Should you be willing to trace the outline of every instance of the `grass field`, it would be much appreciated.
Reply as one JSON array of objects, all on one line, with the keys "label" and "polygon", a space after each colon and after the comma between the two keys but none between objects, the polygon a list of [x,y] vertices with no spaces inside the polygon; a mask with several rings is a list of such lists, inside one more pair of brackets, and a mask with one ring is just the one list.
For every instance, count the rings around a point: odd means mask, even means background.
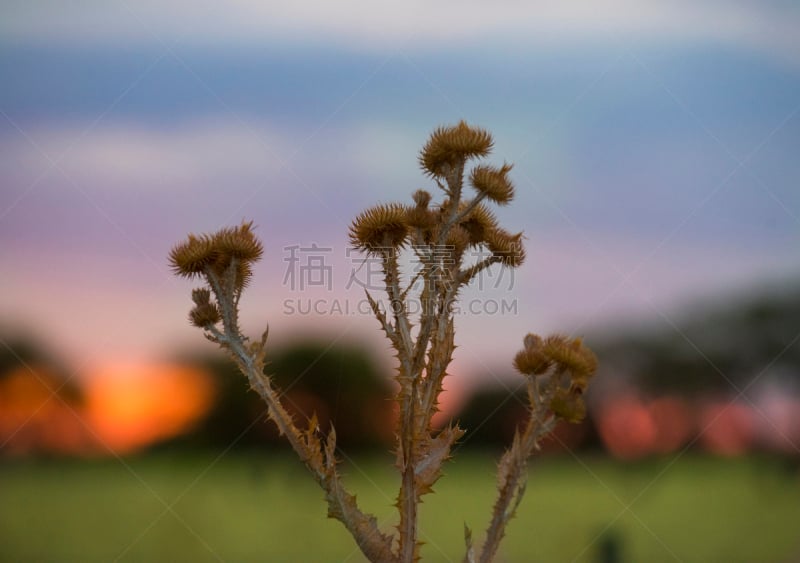
[{"label": "grass field", "polygon": [[[162,454],[126,460],[0,462],[0,557],[4,561],[88,562],[99,561],[359,562],[363,560],[339,522],[326,519],[320,492],[297,462],[282,456],[229,454],[214,463],[215,455]],[[624,466],[602,458],[549,458],[533,466],[527,496],[509,530],[499,560],[514,562],[598,561],[602,545],[618,547],[621,561],[747,562],[796,561],[800,558],[800,474],[797,468],[764,459],[722,460],[689,456]],[[421,534],[427,543],[422,554],[426,561],[462,561],[464,521],[472,527],[479,542],[494,498],[492,456],[461,452],[422,508]],[[378,459],[370,458],[344,468],[362,506],[375,513],[385,528],[397,524],[392,505],[397,479]]]}]

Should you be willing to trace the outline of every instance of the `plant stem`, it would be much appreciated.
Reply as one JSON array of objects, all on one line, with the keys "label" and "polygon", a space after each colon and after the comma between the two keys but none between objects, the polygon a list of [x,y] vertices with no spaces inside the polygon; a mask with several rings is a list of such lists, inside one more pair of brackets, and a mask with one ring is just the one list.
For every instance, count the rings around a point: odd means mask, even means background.
[{"label": "plant stem", "polygon": [[523,433],[515,435],[512,445],[503,455],[498,465],[498,495],[494,505],[492,517],[479,560],[480,563],[489,563],[493,561],[500,543],[505,534],[505,530],[508,523],[513,517],[524,494],[527,477],[527,471],[528,459],[538,447],[538,440],[553,429],[556,421],[551,417],[544,421],[540,420],[541,413],[537,410],[532,412]]},{"label": "plant stem", "polygon": [[400,513],[400,527],[399,560],[404,563],[412,563],[415,559],[417,551],[417,512],[418,496],[415,479],[415,469],[416,465],[415,450],[416,445],[414,424],[417,399],[417,381],[412,376],[407,392],[402,392],[401,403],[401,422],[400,435],[402,458],[402,478],[398,506]]},{"label": "plant stem", "polygon": [[264,366],[263,354],[266,335],[249,350],[239,331],[236,320],[235,296],[221,285],[216,275],[209,271],[207,276],[216,296],[222,315],[224,332],[219,331],[214,325],[205,327],[214,340],[229,350],[240,370],[247,378],[250,385],[261,397],[267,405],[269,417],[274,422],[324,491],[328,505],[328,516],[340,520],[351,534],[364,555],[371,561],[392,563],[397,560],[392,553],[393,537],[380,532],[375,518],[362,512],[357,506],[355,496],[346,491],[336,470],[335,447],[335,430],[331,430],[324,448],[318,437],[299,430],[281,403],[278,395],[263,372]]}]

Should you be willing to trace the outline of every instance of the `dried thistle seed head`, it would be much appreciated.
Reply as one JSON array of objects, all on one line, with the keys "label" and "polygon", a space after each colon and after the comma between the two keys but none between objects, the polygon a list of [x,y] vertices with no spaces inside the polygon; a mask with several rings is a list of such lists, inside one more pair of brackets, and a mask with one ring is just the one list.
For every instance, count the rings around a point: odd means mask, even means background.
[{"label": "dried thistle seed head", "polygon": [[466,230],[457,225],[451,228],[448,232],[445,241],[445,245],[453,250],[453,257],[457,264],[469,244],[469,235]]},{"label": "dried thistle seed head", "polygon": [[524,337],[523,342],[524,348],[515,356],[514,363],[515,368],[521,373],[527,375],[540,375],[546,373],[553,364],[552,360],[544,353],[544,342],[541,337],[533,333],[529,333]]},{"label": "dried thistle seed head", "polygon": [[559,388],[554,394],[550,402],[550,409],[556,417],[571,423],[579,423],[586,417],[586,405],[579,390],[570,390]]},{"label": "dried thistle seed head", "polygon": [[236,271],[234,285],[234,289],[239,292],[248,286],[253,275],[250,262],[240,261],[236,265]]},{"label": "dried thistle seed head", "polygon": [[224,228],[210,235],[189,235],[188,240],[174,247],[170,253],[169,260],[174,272],[178,275],[192,277],[203,273],[207,267],[211,267],[217,274],[222,274],[230,263],[233,258],[246,262],[253,262],[259,259],[263,252],[263,247],[252,231],[252,222],[247,222],[238,227]]},{"label": "dried thistle seed head", "polygon": [[476,166],[471,172],[470,181],[474,188],[499,205],[504,205],[508,203],[513,199],[514,193],[514,187],[507,175],[513,166],[509,164],[504,164],[501,168],[485,165]]},{"label": "dried thistle seed head", "polygon": [[403,245],[408,234],[409,227],[407,217],[407,210],[405,206],[396,203],[372,207],[359,214],[350,227],[350,241],[355,247],[370,253],[378,252],[382,249],[389,248],[398,248]]},{"label": "dried thistle seed head", "polygon": [[542,346],[542,350],[547,357],[564,370],[569,371],[572,377],[573,387],[584,389],[588,385],[588,381],[597,368],[597,359],[593,352],[585,346],[580,338],[571,339],[562,335],[553,335],[545,339]]},{"label": "dried thistle seed head", "polygon": [[524,339],[524,348],[515,356],[514,363],[515,368],[521,373],[525,375],[541,375],[548,371],[553,362],[543,353],[543,340],[537,335],[530,333]]},{"label": "dried thistle seed head", "polygon": [[469,234],[469,243],[474,246],[486,242],[487,234],[498,229],[497,221],[493,213],[484,204],[478,204],[469,214],[466,218],[458,224]]},{"label": "dried thistle seed head", "polygon": [[422,168],[432,176],[444,176],[447,170],[469,158],[486,156],[491,150],[494,141],[488,131],[478,128],[469,126],[462,120],[458,125],[438,128],[434,131],[421,152],[419,159]]},{"label": "dried thistle seed head", "polygon": [[263,253],[263,245],[256,237],[252,231],[253,222],[243,222],[239,227],[224,228],[215,233],[212,237],[212,243],[215,249],[221,256],[237,258],[238,260],[253,262],[259,260]]},{"label": "dried thistle seed head", "polygon": [[189,318],[190,322],[197,327],[204,328],[208,326],[217,324],[221,319],[220,313],[216,305],[211,303],[205,303],[203,304],[199,304],[190,311]]},{"label": "dried thistle seed head", "polygon": [[422,229],[424,231],[432,228],[438,220],[438,214],[435,212],[421,206],[407,207],[406,220],[409,227],[418,228]]},{"label": "dried thistle seed head", "polygon": [[586,406],[582,396],[596,367],[596,359],[593,353],[585,346],[580,338],[570,338],[563,335],[551,335],[544,339],[529,333],[524,340],[525,348],[515,356],[515,367],[524,374],[533,375],[546,373],[552,366],[557,369],[558,378],[551,380],[553,388],[549,406],[554,415],[558,418],[574,423],[580,422],[586,416]]},{"label": "dried thistle seed head", "polygon": [[192,290],[192,299],[197,306],[206,304],[210,302],[210,290],[206,288],[197,288]]},{"label": "dried thistle seed head", "polygon": [[485,241],[486,245],[495,258],[499,259],[501,263],[510,267],[518,267],[524,262],[525,256],[525,252],[521,242],[523,233],[511,234],[500,227],[486,233]]},{"label": "dried thistle seed head", "polygon": [[514,359],[514,367],[521,373],[525,375],[540,375],[546,373],[552,364],[548,358],[540,351],[528,349],[523,349],[517,353]]},{"label": "dried thistle seed head", "polygon": [[543,342],[542,338],[538,335],[533,333],[528,333],[523,340],[523,344],[525,348],[538,348],[542,346]]},{"label": "dried thistle seed head", "polygon": [[417,206],[424,208],[427,208],[433,196],[427,191],[422,189],[418,189],[420,190],[415,191],[412,197]]},{"label": "dried thistle seed head", "polygon": [[[439,205],[434,207],[435,212],[437,215],[437,225],[445,225],[448,221],[451,215],[453,206],[452,200],[449,198],[444,198]],[[459,205],[459,210],[461,209],[461,205]]]},{"label": "dried thistle seed head", "polygon": [[172,248],[169,255],[169,261],[172,269],[175,274],[185,277],[193,277],[202,273],[206,267],[212,264],[217,258],[215,249],[211,237],[204,235],[198,236],[191,233],[185,242],[179,244]]}]

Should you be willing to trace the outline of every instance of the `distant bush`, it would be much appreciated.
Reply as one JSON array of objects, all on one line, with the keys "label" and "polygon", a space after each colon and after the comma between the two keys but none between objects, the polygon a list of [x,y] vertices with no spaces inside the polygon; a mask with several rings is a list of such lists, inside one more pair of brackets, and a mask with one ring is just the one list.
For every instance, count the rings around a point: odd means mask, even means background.
[{"label": "distant bush", "polygon": [[[283,391],[287,410],[305,420],[315,413],[323,429],[335,423],[339,442],[353,448],[385,446],[392,440],[392,391],[388,376],[384,377],[375,362],[366,351],[354,345],[340,344],[332,346],[323,341],[307,339],[273,351],[267,370]],[[212,376],[217,396],[209,412],[191,432],[173,441],[173,445],[180,444],[198,446],[245,447],[267,443],[284,446],[275,426],[268,422],[265,404],[257,395],[249,392],[246,380],[242,379],[237,367],[224,355],[213,355],[187,360]]]}]

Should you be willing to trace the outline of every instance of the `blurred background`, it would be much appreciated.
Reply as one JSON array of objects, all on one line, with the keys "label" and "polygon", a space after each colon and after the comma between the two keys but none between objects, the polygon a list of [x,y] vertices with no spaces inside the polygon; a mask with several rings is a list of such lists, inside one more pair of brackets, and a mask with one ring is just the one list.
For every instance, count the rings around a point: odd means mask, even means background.
[{"label": "blurred background", "polygon": [[342,525],[326,519],[321,493],[285,449],[241,375],[187,322],[192,284],[172,276],[165,257],[184,236],[253,219],[266,250],[242,303],[244,328],[254,336],[270,325],[271,368],[298,418],[316,411],[323,427],[335,422],[349,483],[386,529],[396,524],[393,505],[398,480],[391,469],[393,356],[364,304],[364,289],[380,281],[347,242],[347,226],[359,211],[378,202],[405,201],[418,187],[437,191],[417,165],[417,153],[434,127],[466,120],[495,134],[494,163],[514,162],[515,202],[497,213],[508,230],[525,230],[529,258],[518,271],[489,270],[464,297],[457,321],[456,352],[437,424],[456,418],[469,432],[422,515],[423,554],[431,561],[461,561],[463,521],[481,538],[493,499],[493,464],[526,412],[510,362],[527,332],[582,335],[601,360],[583,425],[559,428],[533,466],[528,492],[503,548],[504,561],[799,561],[800,557],[800,195],[800,6],[779,0],[607,1],[594,3],[366,2],[62,2],[9,0],[0,5],[0,554],[0,561],[360,561]]}]

